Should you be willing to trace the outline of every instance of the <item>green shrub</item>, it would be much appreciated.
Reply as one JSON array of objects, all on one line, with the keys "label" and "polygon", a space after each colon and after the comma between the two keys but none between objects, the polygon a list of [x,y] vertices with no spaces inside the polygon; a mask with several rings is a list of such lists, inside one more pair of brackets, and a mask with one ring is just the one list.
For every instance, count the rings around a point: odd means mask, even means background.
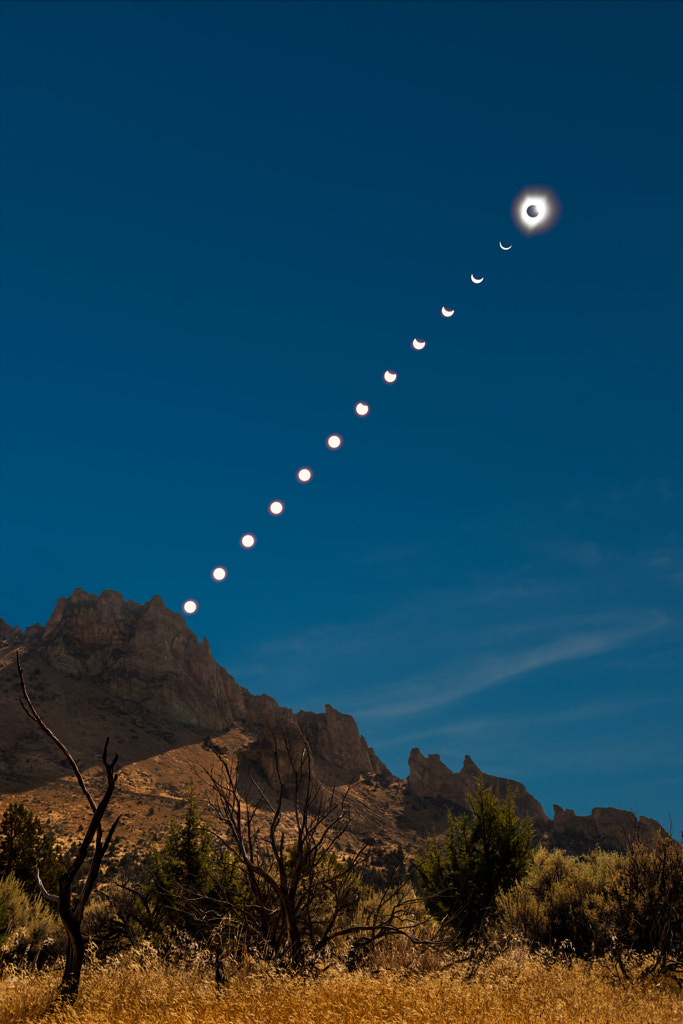
[{"label": "green shrub", "polygon": [[516,935],[525,939],[532,948],[544,947],[556,952],[561,948],[575,952],[579,956],[601,955],[610,948],[613,930],[611,920],[612,905],[607,893],[608,887],[614,883],[623,860],[620,854],[595,851],[586,857],[567,855],[558,849],[550,851],[540,845],[534,852],[532,864],[528,874],[505,893],[500,894],[497,901],[495,931],[506,936]]},{"label": "green shrub", "polygon": [[59,920],[42,898],[29,895],[23,885],[14,874],[10,874],[0,880],[0,962],[30,958],[35,965],[43,954],[51,948],[59,952],[63,943],[62,929]]},{"label": "green shrub", "polygon": [[52,835],[44,829],[38,817],[23,804],[11,803],[5,811],[0,822],[0,877],[6,876],[11,872],[32,891],[35,887],[34,873],[35,867],[39,867],[42,880],[48,891],[56,894],[58,889],[58,877],[65,871],[66,867],[59,847],[55,846]]},{"label": "green shrub", "polygon": [[476,793],[468,799],[472,816],[449,817],[448,830],[442,843],[434,838],[424,853],[414,860],[426,908],[430,914],[450,929],[456,943],[463,943],[480,932],[499,892],[507,891],[527,870],[531,859],[532,823],[527,819],[520,821],[515,813],[513,796],[509,790],[504,803],[498,799],[491,788],[485,788],[480,776]]},{"label": "green shrub", "polygon": [[669,966],[683,963],[683,846],[661,831],[648,845],[638,841],[630,843],[619,872],[608,887],[608,894],[611,906],[611,927],[615,937],[616,955],[621,949],[655,955],[654,970],[665,970]]},{"label": "green shrub", "polygon": [[207,823],[201,820],[192,788],[188,795],[185,819],[181,824],[173,820],[164,845],[160,851],[153,854],[149,883],[146,894],[157,925],[169,926],[203,942],[215,929],[227,937],[238,925],[241,920],[247,898],[240,876],[236,859],[224,848],[218,848],[212,841],[212,833]]}]

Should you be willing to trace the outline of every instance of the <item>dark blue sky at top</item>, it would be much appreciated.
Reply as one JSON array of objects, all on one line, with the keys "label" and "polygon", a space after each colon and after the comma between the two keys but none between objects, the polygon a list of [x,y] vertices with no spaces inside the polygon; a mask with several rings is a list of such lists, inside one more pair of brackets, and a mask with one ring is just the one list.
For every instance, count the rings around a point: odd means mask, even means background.
[{"label": "dark blue sky at top", "polygon": [[[551,814],[553,801],[587,814],[594,805],[625,806],[683,828],[681,729],[683,533],[681,246],[681,5],[653,3],[4,3],[0,8],[2,113],[1,220],[2,471],[0,615],[12,624],[45,623],[60,595],[113,589],[140,603],[158,593],[174,611],[192,597],[200,608],[187,622],[240,683],[296,709],[348,711],[389,768],[404,777],[413,745],[458,769],[466,752],[487,772],[521,779]],[[555,229],[527,239],[512,224],[509,204],[521,187],[541,183],[556,190],[564,211]],[[334,430],[345,437],[340,452],[327,451],[323,439]],[[287,503],[279,520],[266,513],[274,497]],[[316,474],[306,487],[294,479],[303,464]],[[258,536],[252,552],[238,545],[245,530]],[[217,563],[230,569],[224,584],[209,577]],[[364,421],[352,412],[359,399],[372,407]],[[387,367],[399,373],[391,388],[381,381]],[[428,340],[422,353],[409,347],[414,335]]]}]

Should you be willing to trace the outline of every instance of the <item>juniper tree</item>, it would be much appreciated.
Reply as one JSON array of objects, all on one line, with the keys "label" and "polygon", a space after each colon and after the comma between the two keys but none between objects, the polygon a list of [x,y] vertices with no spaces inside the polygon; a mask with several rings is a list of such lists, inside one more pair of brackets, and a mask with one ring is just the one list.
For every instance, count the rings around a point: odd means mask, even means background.
[{"label": "juniper tree", "polygon": [[427,910],[450,930],[455,941],[460,944],[479,933],[498,893],[506,890],[524,875],[530,863],[533,826],[529,819],[520,820],[516,815],[512,793],[508,790],[505,801],[500,802],[491,788],[485,788],[480,775],[475,793],[468,798],[471,815],[450,816],[444,841],[432,840],[425,851],[415,859],[418,878]]},{"label": "juniper tree", "polygon": [[12,871],[16,878],[25,885],[29,892],[35,884],[35,868],[39,868],[41,877],[46,887],[53,890],[57,888],[59,875],[65,870],[65,863],[60,850],[55,844],[52,835],[45,830],[38,817],[22,803],[10,803],[0,821],[0,877],[5,877]]},{"label": "juniper tree", "polygon": [[188,794],[185,817],[182,823],[172,821],[164,846],[153,857],[149,895],[163,924],[170,925],[202,941],[211,940],[230,933],[232,929],[226,922],[238,924],[244,907],[246,895],[241,883],[235,858],[226,849],[215,843],[210,826],[201,819],[192,786]]}]

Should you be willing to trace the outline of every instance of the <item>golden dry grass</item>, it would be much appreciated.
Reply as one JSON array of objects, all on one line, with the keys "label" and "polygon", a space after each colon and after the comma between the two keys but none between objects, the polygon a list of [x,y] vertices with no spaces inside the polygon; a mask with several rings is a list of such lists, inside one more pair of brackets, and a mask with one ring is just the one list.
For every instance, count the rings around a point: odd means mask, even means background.
[{"label": "golden dry grass", "polygon": [[195,967],[183,968],[168,966],[131,954],[112,965],[89,965],[84,971],[80,995],[74,1008],[50,1008],[59,978],[58,971],[6,975],[0,983],[0,1024],[40,1021],[51,1024],[217,1024],[477,1024],[683,1024],[683,995],[674,983],[617,983],[604,966],[582,964],[545,966],[540,960],[520,952],[501,956],[468,981],[459,967],[420,975],[390,970],[351,973],[334,969],[312,979],[273,975],[259,970],[236,973],[218,996],[211,976]]}]

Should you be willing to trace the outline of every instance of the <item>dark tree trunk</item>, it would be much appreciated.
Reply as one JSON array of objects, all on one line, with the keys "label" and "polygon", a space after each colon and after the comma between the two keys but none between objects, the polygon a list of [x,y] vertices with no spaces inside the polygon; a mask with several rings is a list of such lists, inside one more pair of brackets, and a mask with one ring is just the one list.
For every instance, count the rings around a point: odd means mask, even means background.
[{"label": "dark tree trunk", "polygon": [[85,945],[79,929],[73,934],[69,929],[68,933],[69,943],[67,951],[65,968],[59,989],[60,998],[69,1003],[74,1003],[78,995],[81,973],[85,950]]},{"label": "dark tree trunk", "polygon": [[67,934],[68,942],[65,967],[59,990],[60,997],[71,1004],[76,1000],[78,993],[81,973],[85,952],[85,945],[81,932],[81,921],[71,908],[71,885],[64,879],[60,881],[59,914]]}]

